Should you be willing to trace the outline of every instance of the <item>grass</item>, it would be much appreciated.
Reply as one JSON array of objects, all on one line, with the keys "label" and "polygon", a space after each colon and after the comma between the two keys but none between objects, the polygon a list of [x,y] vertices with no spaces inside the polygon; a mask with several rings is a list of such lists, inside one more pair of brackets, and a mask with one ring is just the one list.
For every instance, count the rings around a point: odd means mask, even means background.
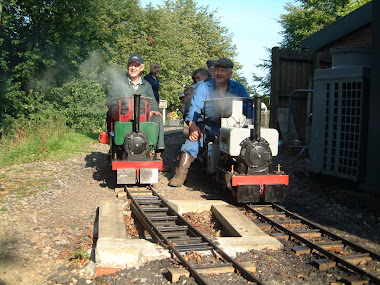
[{"label": "grass", "polygon": [[80,152],[90,152],[90,147],[88,146],[97,142],[97,134],[87,133],[81,133],[63,128],[55,128],[59,126],[54,125],[41,130],[30,130],[29,134],[19,135],[15,138],[4,137],[0,141],[0,147],[2,150],[0,154],[0,168],[18,164],[22,164],[37,161],[59,161],[71,157]]},{"label": "grass", "polygon": [[[0,153],[0,202],[5,199],[7,195],[13,194],[17,197],[21,197],[28,196],[52,185],[57,178],[59,179],[65,173],[58,173],[50,167],[52,162],[60,161],[74,156],[78,153],[87,153],[91,152],[91,145],[97,144],[97,134],[82,133],[66,129],[63,124],[52,121],[49,125],[40,128],[36,127],[31,127],[28,129],[23,129],[14,136],[0,138],[0,147],[2,151]],[[36,161],[45,163],[39,163],[31,165],[27,164]]]}]

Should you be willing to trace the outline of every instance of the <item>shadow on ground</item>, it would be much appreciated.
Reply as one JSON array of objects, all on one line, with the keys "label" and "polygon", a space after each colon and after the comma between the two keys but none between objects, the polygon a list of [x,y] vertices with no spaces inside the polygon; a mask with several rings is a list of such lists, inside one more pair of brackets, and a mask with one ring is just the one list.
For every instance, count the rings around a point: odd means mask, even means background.
[{"label": "shadow on ground", "polygon": [[104,188],[114,189],[116,186],[116,176],[115,171],[112,171],[110,162],[107,159],[107,155],[106,153],[98,152],[93,152],[85,156],[86,166],[86,167],[95,169],[95,172],[93,174],[93,179],[100,182],[100,186]]}]

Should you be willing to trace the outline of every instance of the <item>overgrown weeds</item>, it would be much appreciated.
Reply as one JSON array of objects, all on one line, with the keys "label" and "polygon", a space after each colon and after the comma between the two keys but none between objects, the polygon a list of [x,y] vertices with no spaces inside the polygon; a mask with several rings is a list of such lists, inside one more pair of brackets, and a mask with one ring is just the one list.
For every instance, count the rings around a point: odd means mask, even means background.
[{"label": "overgrown weeds", "polygon": [[56,118],[49,120],[28,122],[28,124],[23,125],[11,134],[3,136],[0,140],[0,147],[2,151],[0,154],[0,168],[16,164],[21,164],[36,161],[52,160],[55,161],[70,157],[79,152],[84,152],[88,151],[88,145],[95,142],[96,135],[76,132],[67,128],[64,121]]},{"label": "overgrown weeds", "polygon": [[[89,152],[91,149],[90,145],[96,143],[97,134],[93,134],[81,133],[67,128],[63,120],[56,119],[46,120],[40,121],[33,121],[21,126],[14,133],[3,136],[0,140],[0,147],[2,150],[0,154],[0,200],[12,193],[17,197],[21,197],[28,196],[50,186],[58,179],[62,179],[63,173],[58,173],[52,164],[63,159],[72,157],[79,152]],[[33,162],[39,162],[31,164]]]}]

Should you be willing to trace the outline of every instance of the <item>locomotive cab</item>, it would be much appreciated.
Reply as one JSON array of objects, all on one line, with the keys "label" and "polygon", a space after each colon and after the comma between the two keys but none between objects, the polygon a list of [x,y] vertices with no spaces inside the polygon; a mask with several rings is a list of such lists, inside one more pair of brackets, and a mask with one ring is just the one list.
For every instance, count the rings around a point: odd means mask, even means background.
[{"label": "locomotive cab", "polygon": [[[239,97],[223,98],[223,103],[218,103],[220,112],[220,131],[218,139],[211,142],[207,143],[207,168],[209,172],[216,174],[217,183],[221,186],[230,190],[235,198],[240,203],[269,202],[282,201],[285,193],[285,185],[288,185],[288,176],[281,171],[273,169],[272,161],[272,157],[278,155],[278,145],[279,135],[276,129],[261,127],[261,97],[256,96],[253,110],[253,100]],[[206,104],[212,104],[215,108],[214,98],[205,103],[205,114],[209,108],[206,108]],[[252,119],[254,119],[254,125],[252,125]]]},{"label": "locomotive cab", "polygon": [[153,160],[155,148],[157,144],[157,127],[156,123],[150,121],[151,102],[153,99],[142,97],[136,94],[133,98],[131,97],[116,98],[112,100],[117,103],[117,114],[112,116],[111,124],[110,139],[112,170],[116,170],[117,184],[152,184],[158,182],[158,171],[162,169],[163,164],[162,160]]}]

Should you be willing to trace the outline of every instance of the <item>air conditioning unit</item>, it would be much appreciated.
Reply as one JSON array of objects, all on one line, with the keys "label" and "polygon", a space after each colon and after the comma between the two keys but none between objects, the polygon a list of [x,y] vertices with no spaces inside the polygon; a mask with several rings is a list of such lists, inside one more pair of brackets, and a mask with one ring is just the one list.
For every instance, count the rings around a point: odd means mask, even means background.
[{"label": "air conditioning unit", "polygon": [[310,172],[319,173],[343,178],[358,182],[363,176],[364,149],[367,129],[367,115],[369,88],[369,61],[368,48],[358,47],[343,47],[330,50],[333,56],[333,68],[315,70],[314,81],[314,90],[312,120],[312,137],[310,145]]}]

